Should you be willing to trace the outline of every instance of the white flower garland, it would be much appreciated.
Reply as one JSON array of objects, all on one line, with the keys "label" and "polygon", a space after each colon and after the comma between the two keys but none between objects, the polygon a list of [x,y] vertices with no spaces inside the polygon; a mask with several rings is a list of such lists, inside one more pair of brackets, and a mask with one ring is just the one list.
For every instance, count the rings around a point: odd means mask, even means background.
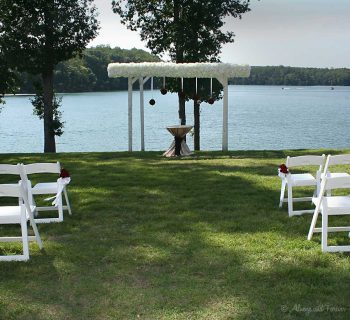
[{"label": "white flower garland", "polygon": [[141,63],[112,63],[108,65],[108,75],[110,78],[123,77],[144,77],[148,76],[159,77],[194,78],[196,77],[201,78],[220,78],[249,77],[250,73],[250,66],[246,65],[239,65],[227,63],[184,63],[180,64],[161,62],[145,62]]}]

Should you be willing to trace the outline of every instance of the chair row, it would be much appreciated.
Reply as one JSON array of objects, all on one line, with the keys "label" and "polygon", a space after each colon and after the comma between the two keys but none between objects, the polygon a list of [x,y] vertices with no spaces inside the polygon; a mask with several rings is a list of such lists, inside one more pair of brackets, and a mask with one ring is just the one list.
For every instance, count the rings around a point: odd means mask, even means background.
[{"label": "chair row", "polygon": [[[25,165],[21,164],[14,165],[8,164],[0,164],[0,175],[15,175],[17,179],[18,183],[4,184],[0,184],[0,197],[18,197],[18,206],[0,206],[0,224],[20,224],[22,233],[22,237],[0,237],[0,242],[6,242],[21,241],[23,248],[23,255],[14,255],[0,256],[0,261],[25,260],[29,260],[29,241],[36,240],[41,250],[42,242],[36,224],[38,223],[63,222],[63,210],[67,210],[71,214],[71,208],[69,202],[66,186],[70,181],[69,173],[65,169],[61,169],[59,162],[55,163],[37,163]],[[42,174],[44,173],[59,174],[58,179],[54,182],[44,182],[38,183],[33,186],[28,176],[35,174]],[[44,200],[53,201],[51,206],[37,206],[34,197],[38,195],[55,195]],[[55,209],[58,213],[58,218],[38,218],[38,211],[51,211]],[[29,221],[32,227],[35,235],[34,237],[28,236],[27,222]],[[64,196],[66,204],[63,206],[62,193]]]},{"label": "chair row", "polygon": [[[349,176],[349,174],[344,172],[339,173],[335,172],[331,172],[331,166],[340,165],[350,165],[350,154],[345,154],[343,155],[327,155],[327,159],[325,155],[318,156],[314,155],[310,155],[295,157],[287,157],[286,164],[281,166],[279,170],[279,175],[282,181],[281,186],[280,200],[279,207],[281,208],[284,202],[288,202],[288,212],[289,216],[300,215],[306,213],[313,213],[315,210],[293,210],[293,202],[304,202],[306,201],[311,202],[313,198],[317,196],[320,190],[321,181],[324,176],[331,177],[340,177]],[[315,188],[312,197],[303,197],[299,198],[293,197],[293,188],[310,186]],[[291,173],[289,168],[302,167],[307,166],[318,166],[315,176],[310,173]],[[285,198],[285,191],[287,188],[287,198]]]},{"label": "chair row", "polygon": [[[287,199],[289,216],[297,215],[309,212],[313,213],[313,216],[307,239],[310,240],[315,232],[321,232],[321,245],[322,251],[333,252],[343,251],[350,252],[350,245],[328,245],[328,234],[331,232],[350,232],[350,226],[329,227],[329,216],[350,215],[350,195],[342,195],[332,196],[332,191],[336,189],[350,189],[350,175],[346,172],[331,172],[330,167],[336,165],[350,165],[350,155],[329,155],[324,163],[325,156],[316,156],[288,157],[286,164],[281,166],[279,170],[279,175],[282,179],[280,206],[285,202],[284,195],[286,185],[288,189],[288,197]],[[292,193],[292,188],[296,186],[314,186],[315,188],[313,197],[299,198],[293,198]],[[319,166],[315,177],[309,173],[292,174],[288,169],[292,167],[302,166],[315,165]],[[293,211],[293,202],[300,201],[308,201],[311,199],[315,206],[315,210],[305,210]],[[316,225],[319,214],[322,214],[322,227],[316,227]]]}]

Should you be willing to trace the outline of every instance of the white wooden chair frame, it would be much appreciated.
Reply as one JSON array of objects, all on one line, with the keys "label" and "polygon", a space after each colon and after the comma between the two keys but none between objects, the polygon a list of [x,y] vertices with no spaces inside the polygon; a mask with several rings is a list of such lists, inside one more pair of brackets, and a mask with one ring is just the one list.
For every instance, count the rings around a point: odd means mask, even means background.
[{"label": "white wooden chair frame", "polygon": [[[23,254],[11,255],[0,255],[0,261],[25,261],[29,259],[29,241],[36,241],[40,249],[43,249],[42,243],[33,215],[35,208],[30,206],[24,185],[21,181],[17,184],[4,184],[0,185],[0,196],[7,197],[18,197],[22,203],[17,206],[0,206],[0,224],[19,224],[21,227],[21,237],[0,237],[0,242],[22,242]],[[36,236],[29,236],[28,233],[27,223],[29,220],[35,235]]]},{"label": "white wooden chair frame", "polygon": [[[282,177],[280,198],[279,207],[281,208],[284,202],[288,202],[288,211],[289,217],[296,215],[301,215],[307,213],[313,213],[313,210],[293,210],[293,202],[302,202],[311,201],[318,194],[320,187],[320,183],[322,170],[325,158],[325,155],[320,156],[314,155],[308,155],[304,156],[292,157],[287,156],[286,166],[290,168],[302,166],[320,166],[316,173],[316,177],[315,177],[308,173],[300,174],[294,174],[290,173],[290,172]],[[313,196],[314,197],[305,197],[293,198],[293,187],[297,187],[308,186],[314,186],[315,190]],[[285,198],[285,190],[287,186],[288,191],[287,198]]]},{"label": "white wooden chair frame", "polygon": [[[34,196],[37,195],[53,194],[57,194],[59,179],[55,182],[41,183],[37,183],[36,185],[32,186],[30,179],[29,180],[28,175],[41,173],[55,173],[59,175],[61,170],[60,162],[54,163],[36,163],[32,164],[22,165],[22,174],[27,178],[25,178],[28,182],[28,194],[29,200],[31,204],[35,205],[35,201]],[[72,214],[71,207],[69,201],[66,187],[64,187],[62,192],[64,196],[66,205],[63,205],[62,194],[59,194],[56,200],[57,205],[47,206],[36,206],[37,214],[41,211],[58,211],[58,217],[52,218],[35,218],[36,223],[40,223],[63,222],[63,211],[68,210],[70,216]]]},{"label": "white wooden chair frame", "polygon": [[[350,226],[330,227],[328,225],[328,216],[345,215],[350,215],[350,196],[325,196],[325,193],[333,189],[350,189],[350,176],[334,177],[325,177],[322,181],[320,193],[318,198],[313,200],[316,206],[310,227],[307,239],[311,240],[314,233],[317,232],[322,232],[321,241],[321,247],[323,252],[350,252],[350,245],[332,246],[328,246],[328,232],[339,232],[350,231]],[[322,227],[316,227],[316,225],[319,213],[322,213]]]}]

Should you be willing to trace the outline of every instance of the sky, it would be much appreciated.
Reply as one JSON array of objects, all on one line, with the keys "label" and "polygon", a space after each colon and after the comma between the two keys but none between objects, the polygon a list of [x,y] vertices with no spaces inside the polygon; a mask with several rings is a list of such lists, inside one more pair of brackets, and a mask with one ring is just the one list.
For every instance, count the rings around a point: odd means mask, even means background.
[{"label": "sky", "polygon": [[[254,65],[252,66],[275,65],[310,67],[350,67],[350,0],[251,0],[251,12],[244,14],[241,19],[226,18],[224,29],[235,32],[235,42],[223,46],[221,57],[222,62]],[[89,46],[101,44],[107,44],[127,49],[138,48],[149,51],[141,40],[137,32],[131,31],[121,24],[118,15],[113,13],[111,9],[111,0],[94,0],[99,12],[99,18],[101,25],[99,36],[92,41]]]}]

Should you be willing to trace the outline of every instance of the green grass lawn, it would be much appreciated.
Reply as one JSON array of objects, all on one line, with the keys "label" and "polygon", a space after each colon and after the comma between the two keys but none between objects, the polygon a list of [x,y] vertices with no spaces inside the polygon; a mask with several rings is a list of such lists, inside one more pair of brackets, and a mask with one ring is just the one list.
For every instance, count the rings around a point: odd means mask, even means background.
[{"label": "green grass lawn", "polygon": [[[280,180],[277,176],[277,166],[285,161],[285,155],[320,154],[329,150],[315,151],[300,151],[204,153],[185,159],[165,159],[158,153],[79,153],[48,155],[0,155],[0,163],[59,161],[71,172],[72,182],[68,189],[74,216],[65,215],[65,221],[59,224],[39,225],[45,249],[41,252],[35,243],[30,245],[31,257],[29,262],[0,262],[0,319],[269,319],[349,319],[350,307],[350,256],[346,254],[326,254],[321,252],[319,234],[310,242],[306,238],[312,215],[288,218],[287,208],[278,209]],[[21,246],[0,244],[0,253],[18,251]],[[345,233],[331,238],[333,242],[350,242]],[[0,228],[0,234],[20,229],[6,226]],[[344,217],[341,221],[350,223],[350,218]],[[0,177],[2,183],[6,177]]]}]

